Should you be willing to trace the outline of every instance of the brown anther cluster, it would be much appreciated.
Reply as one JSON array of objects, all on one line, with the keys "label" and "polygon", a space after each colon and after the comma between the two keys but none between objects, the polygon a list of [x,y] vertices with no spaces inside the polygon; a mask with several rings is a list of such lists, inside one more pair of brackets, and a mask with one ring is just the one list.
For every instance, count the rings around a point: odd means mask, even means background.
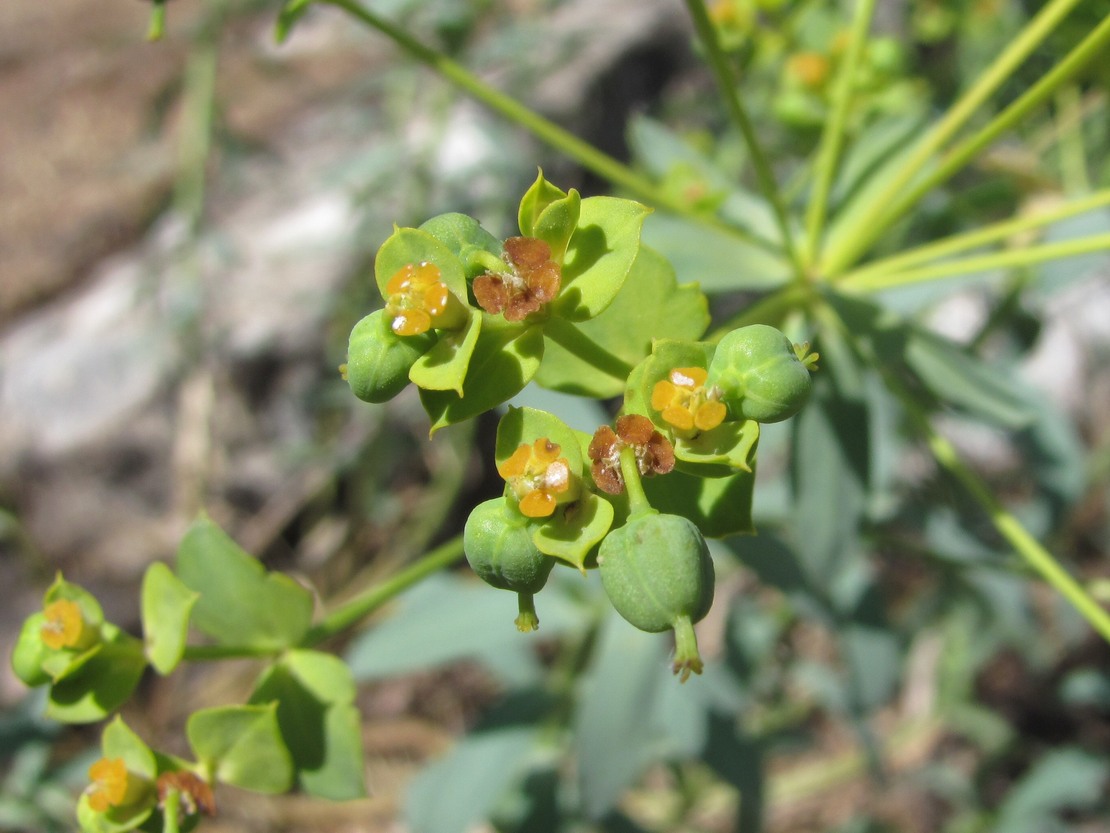
[{"label": "brown anther cluster", "polygon": [[194,815],[199,812],[209,816],[217,815],[214,795],[211,786],[194,773],[186,771],[170,771],[159,775],[157,782],[157,794],[160,807],[164,807],[167,796],[172,791],[179,792],[181,805],[185,815]]},{"label": "brown anther cluster", "polygon": [[674,468],[675,460],[673,446],[653,425],[645,416],[632,414],[619,417],[616,421],[616,431],[606,425],[596,431],[587,452],[592,462],[591,473],[598,488],[609,494],[621,494],[625,488],[620,466],[620,453],[623,448],[630,447],[634,450],[639,473],[643,476],[668,473]]},{"label": "brown anther cluster", "polygon": [[551,259],[550,245],[540,239],[527,237],[511,237],[504,242],[505,259],[509,268],[505,273],[487,273],[476,278],[472,287],[479,307],[492,314],[503,313],[506,321],[519,322],[555,298],[561,286],[561,266]]}]

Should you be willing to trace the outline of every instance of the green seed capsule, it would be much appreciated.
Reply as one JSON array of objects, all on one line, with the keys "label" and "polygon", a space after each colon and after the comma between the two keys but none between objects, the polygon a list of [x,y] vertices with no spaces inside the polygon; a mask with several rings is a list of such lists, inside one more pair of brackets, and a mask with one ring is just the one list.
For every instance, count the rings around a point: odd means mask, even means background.
[{"label": "green seed capsule", "polygon": [[536,630],[538,623],[532,596],[543,588],[554,565],[554,559],[541,553],[533,543],[527,520],[508,506],[504,497],[483,502],[473,509],[465,524],[463,542],[465,555],[474,572],[483,580],[495,588],[513,591],[518,594],[519,614],[515,622],[520,631]]},{"label": "green seed capsule", "polygon": [[810,369],[800,357],[794,346],[780,330],[766,325],[751,325],[731,331],[718,344],[708,370],[707,385],[718,387],[733,416],[765,423],[782,421],[796,414],[809,398],[811,388]]},{"label": "green seed capsule", "polygon": [[692,625],[707,615],[712,603],[714,588],[714,570],[703,535],[693,523],[684,517],[654,512],[632,519],[622,527],[609,533],[600,546],[598,560],[603,587],[616,611],[632,625],[643,631],[658,632],[674,629],[676,642],[674,669],[684,682],[690,672],[700,673],[702,668]]},{"label": "green seed capsule", "polygon": [[354,394],[364,402],[383,403],[395,397],[409,382],[408,374],[413,365],[435,342],[435,337],[431,332],[415,336],[398,336],[391,330],[389,317],[383,309],[363,317],[355,326],[350,335],[345,376]]}]

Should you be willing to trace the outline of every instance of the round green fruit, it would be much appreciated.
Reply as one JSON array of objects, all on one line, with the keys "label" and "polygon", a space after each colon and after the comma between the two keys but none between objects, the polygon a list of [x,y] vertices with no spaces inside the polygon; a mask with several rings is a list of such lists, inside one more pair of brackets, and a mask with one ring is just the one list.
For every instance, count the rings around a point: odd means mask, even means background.
[{"label": "round green fruit", "polygon": [[800,359],[794,346],[782,332],[772,326],[757,324],[736,329],[725,336],[718,344],[708,369],[707,385],[718,387],[733,417],[767,423],[785,420],[799,411],[808,399],[812,385],[809,367]]},{"label": "round green fruit", "polygon": [[633,626],[646,632],[661,632],[673,628],[676,640],[675,671],[685,680],[690,672],[700,673],[702,666],[692,625],[707,615],[712,604],[714,589],[714,569],[704,537],[696,525],[684,517],[653,512],[630,520],[622,527],[609,533],[600,545],[598,563],[604,590],[617,612]]},{"label": "round green fruit", "polygon": [[395,397],[409,382],[409,371],[415,363],[435,342],[435,336],[431,333],[415,336],[398,336],[391,329],[389,317],[383,309],[363,317],[352,330],[349,341],[345,376],[353,393],[361,400],[373,403],[383,403]]},{"label": "round green fruit", "polygon": [[554,559],[543,554],[535,547],[527,520],[508,505],[503,497],[483,502],[473,509],[464,527],[463,542],[465,555],[472,569],[485,582],[496,588],[517,592],[520,614],[515,621],[521,631],[534,630],[538,625],[538,619],[534,610],[533,595],[543,588],[554,565]]}]

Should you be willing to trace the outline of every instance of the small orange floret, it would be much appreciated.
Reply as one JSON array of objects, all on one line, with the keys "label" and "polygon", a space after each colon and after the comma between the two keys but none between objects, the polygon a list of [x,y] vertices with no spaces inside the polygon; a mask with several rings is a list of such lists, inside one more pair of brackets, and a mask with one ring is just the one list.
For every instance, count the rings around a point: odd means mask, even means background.
[{"label": "small orange floret", "polygon": [[571,477],[568,461],[560,456],[561,447],[546,438],[540,438],[532,444],[521,444],[511,456],[498,467],[498,472],[506,481],[516,497],[521,513],[528,517],[535,518],[549,517],[553,514],[559,501],[558,496],[567,494],[571,486]]},{"label": "small orange floret", "polygon": [[659,411],[663,420],[673,427],[679,436],[689,437],[699,432],[711,430],[721,424],[727,415],[727,408],[718,400],[719,394],[714,388],[706,388],[707,370],[697,367],[674,368],[667,378],[656,383],[652,391],[651,404],[653,409]]},{"label": "small orange floret", "polygon": [[89,807],[96,812],[105,812],[110,808],[123,804],[127,794],[129,776],[123,760],[119,758],[110,759],[102,758],[92,764],[87,772],[91,782],[86,791]]},{"label": "small orange floret", "polygon": [[387,298],[385,309],[391,317],[391,328],[395,334],[402,336],[420,335],[433,328],[449,328],[456,326],[457,308],[461,306],[441,280],[441,273],[438,267],[428,262],[404,265],[392,276],[386,286]]},{"label": "small orange floret", "polygon": [[507,321],[518,322],[540,309],[557,296],[561,285],[561,266],[551,259],[550,245],[538,238],[515,237],[505,240],[504,247],[507,270],[502,273],[487,273],[476,278],[472,285],[476,300],[481,308],[492,314],[503,314]]},{"label": "small orange floret", "polygon": [[48,647],[55,650],[78,647],[84,636],[87,627],[78,604],[69,599],[59,599],[48,604],[44,609],[46,621],[41,630],[42,641]]}]

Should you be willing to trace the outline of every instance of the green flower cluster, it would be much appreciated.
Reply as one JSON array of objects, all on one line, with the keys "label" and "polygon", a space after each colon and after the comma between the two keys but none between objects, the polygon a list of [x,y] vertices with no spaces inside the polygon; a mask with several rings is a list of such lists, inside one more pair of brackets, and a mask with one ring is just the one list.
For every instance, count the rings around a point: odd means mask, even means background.
[{"label": "green flower cluster", "polygon": [[522,199],[518,215],[521,235],[498,242],[473,219],[458,214],[439,215],[417,229],[397,228],[377,253],[374,272],[385,306],[361,319],[351,334],[345,375],[354,393],[365,401],[382,403],[414,383],[435,430],[501,406],[530,382],[564,392],[597,398],[624,397],[616,423],[602,426],[592,435],[573,430],[553,414],[529,408],[509,408],[499,423],[495,452],[497,470],[505,481],[504,495],[476,506],[465,525],[464,550],[474,571],[490,585],[517,593],[520,631],[538,628],[534,599],[558,562],[584,571],[599,567],[604,589],[618,612],[640,630],[676,632],[675,670],[683,679],[702,668],[692,625],[708,613],[715,576],[705,537],[752,532],[751,505],[759,424],[787,419],[807,401],[815,358],[771,326],[755,325],[732,331],[717,343],[700,341],[709,323],[707,300],[696,285],[679,285],[668,262],[639,241],[646,208],[632,201],[606,197],[584,199],[549,184],[541,174]]}]

